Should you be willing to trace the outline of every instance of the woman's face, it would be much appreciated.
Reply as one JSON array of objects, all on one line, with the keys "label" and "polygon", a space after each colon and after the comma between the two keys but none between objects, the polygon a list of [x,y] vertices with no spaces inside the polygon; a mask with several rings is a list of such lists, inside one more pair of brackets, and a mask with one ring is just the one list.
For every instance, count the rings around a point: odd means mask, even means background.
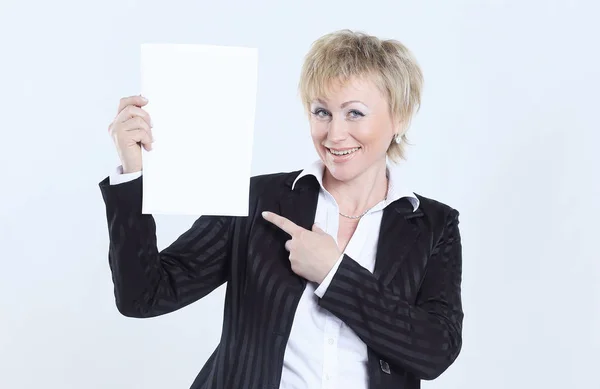
[{"label": "woman's face", "polygon": [[331,91],[329,96],[318,98],[311,102],[310,125],[312,138],[317,152],[332,176],[336,179],[342,181],[349,181],[381,163],[385,164],[385,158],[388,147],[399,127],[393,123],[390,113],[387,100],[374,83],[367,78],[354,78],[342,85],[338,84]]}]

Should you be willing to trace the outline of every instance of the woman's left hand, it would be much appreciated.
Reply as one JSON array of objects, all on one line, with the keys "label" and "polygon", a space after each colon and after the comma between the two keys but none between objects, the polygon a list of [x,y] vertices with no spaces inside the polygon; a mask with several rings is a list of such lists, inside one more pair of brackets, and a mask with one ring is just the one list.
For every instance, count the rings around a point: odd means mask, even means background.
[{"label": "woman's left hand", "polygon": [[324,279],[342,254],[332,236],[320,229],[316,224],[312,226],[312,231],[303,228],[297,225],[288,219],[274,213],[266,211],[262,213],[263,218],[275,225],[290,235],[291,239],[285,242],[285,249],[290,252],[289,258],[292,270],[298,275],[310,281],[315,282],[320,284]]}]

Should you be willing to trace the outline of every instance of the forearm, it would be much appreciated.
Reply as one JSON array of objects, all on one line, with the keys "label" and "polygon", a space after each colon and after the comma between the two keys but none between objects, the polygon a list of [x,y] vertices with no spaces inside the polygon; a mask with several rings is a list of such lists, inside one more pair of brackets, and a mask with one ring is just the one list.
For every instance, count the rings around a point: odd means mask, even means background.
[{"label": "forearm", "polygon": [[107,204],[107,214],[109,241],[108,259],[113,281],[116,306],[123,315],[134,317],[146,317],[159,315],[155,310],[155,300],[162,295],[169,292],[161,286],[164,277],[160,270],[160,259],[156,245],[156,229],[153,215],[143,215],[139,212],[131,209],[124,209],[123,205],[113,206],[108,199]]},{"label": "forearm", "polygon": [[449,318],[423,308],[410,305],[393,294],[382,286],[371,273],[349,258],[345,258],[320,302],[320,306],[330,311],[350,326],[366,344],[384,359],[424,379],[432,379],[442,373],[455,359],[461,347],[460,325],[455,324],[461,317]]},{"label": "forearm", "polygon": [[458,212],[452,212],[447,218],[443,233],[430,254],[426,270],[414,305],[394,293],[391,287],[386,286],[370,272],[349,257],[345,256],[320,302],[320,306],[330,311],[351,327],[366,344],[388,362],[422,379],[432,379],[437,377],[451,365],[459,354],[462,344],[462,324],[463,316],[461,298],[461,267],[462,261],[460,236],[458,228]]},{"label": "forearm", "polygon": [[116,305],[122,314],[132,317],[151,317],[174,311],[204,296],[226,281],[228,274],[228,266],[229,252],[226,243],[230,231],[231,219],[212,217],[200,217],[189,230],[183,234],[172,244],[160,253],[157,248],[155,219],[150,215],[141,214],[141,181],[121,184],[117,186],[101,186],[103,197],[105,201],[110,243],[108,257],[113,280]]}]

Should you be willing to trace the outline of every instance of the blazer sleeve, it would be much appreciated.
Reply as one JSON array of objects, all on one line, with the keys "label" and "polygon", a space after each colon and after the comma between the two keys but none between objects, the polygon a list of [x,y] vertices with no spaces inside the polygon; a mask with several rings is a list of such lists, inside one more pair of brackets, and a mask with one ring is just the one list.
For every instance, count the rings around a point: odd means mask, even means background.
[{"label": "blazer sleeve", "polygon": [[319,302],[320,306],[330,311],[343,321],[377,354],[388,362],[422,379],[431,380],[442,374],[456,359],[462,346],[462,324],[463,316],[461,300],[462,249],[459,228],[458,211],[453,210],[448,214],[440,239],[435,245],[428,260],[427,269],[414,305],[403,300],[380,282],[373,274],[346,255],[342,261],[327,290]]},{"label": "blazer sleeve", "polygon": [[191,228],[178,237],[171,245],[159,252],[157,248],[155,220],[152,215],[142,214],[142,177],[117,185],[110,185],[108,177],[99,184],[106,208],[109,238],[108,258],[113,281],[116,305],[120,313],[126,316],[141,318],[157,316],[177,310],[205,296],[228,280],[230,265],[232,236],[236,218],[219,216],[202,216],[195,221]]}]

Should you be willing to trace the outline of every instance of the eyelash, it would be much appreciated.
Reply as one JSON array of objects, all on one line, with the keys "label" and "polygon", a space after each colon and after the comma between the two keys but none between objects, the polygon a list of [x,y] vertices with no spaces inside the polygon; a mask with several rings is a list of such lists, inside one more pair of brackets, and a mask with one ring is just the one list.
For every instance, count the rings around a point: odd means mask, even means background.
[{"label": "eyelash", "polygon": [[[318,115],[321,112],[327,112],[327,111],[321,108],[317,108],[316,110],[312,112],[312,114],[318,117],[322,117]],[[357,117],[364,117],[365,115],[359,111],[354,109],[349,111],[350,113],[354,113],[356,116]]]}]

